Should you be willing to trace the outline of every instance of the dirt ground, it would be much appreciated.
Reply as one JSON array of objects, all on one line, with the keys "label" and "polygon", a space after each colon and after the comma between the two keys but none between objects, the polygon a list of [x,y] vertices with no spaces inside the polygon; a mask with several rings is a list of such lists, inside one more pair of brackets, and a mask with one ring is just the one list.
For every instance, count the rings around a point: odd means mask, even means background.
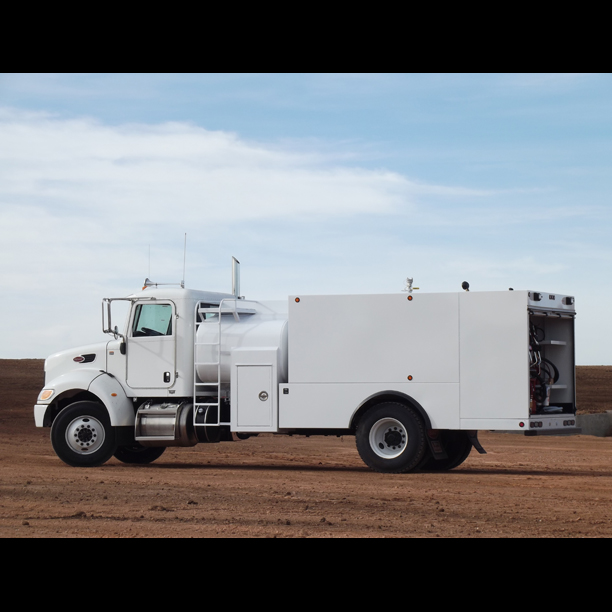
[{"label": "dirt ground", "polygon": [[[349,538],[398,537],[574,538],[612,537],[612,439],[584,436],[526,438],[522,435],[481,432],[479,437],[488,454],[479,456],[474,450],[466,462],[451,472],[436,474],[381,475],[368,470],[358,456],[353,438],[262,436],[243,441],[168,450],[157,462],[147,466],[129,466],[114,459],[100,468],[82,469],[68,467],[53,454],[48,429],[35,429],[32,408],[43,382],[42,360],[0,360],[0,538],[101,538],[274,537]],[[612,365],[577,368],[577,390],[579,414],[612,410]]]}]

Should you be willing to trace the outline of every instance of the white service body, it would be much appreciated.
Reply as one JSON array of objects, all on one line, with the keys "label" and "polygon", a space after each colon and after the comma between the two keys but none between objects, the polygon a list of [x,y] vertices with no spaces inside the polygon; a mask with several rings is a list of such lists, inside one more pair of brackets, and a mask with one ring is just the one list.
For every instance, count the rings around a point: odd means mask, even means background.
[{"label": "white service body", "polygon": [[[414,399],[427,413],[432,429],[489,430],[529,430],[529,420],[541,421],[544,416],[549,428],[563,428],[563,421],[575,413],[574,340],[574,307],[563,304],[565,296],[545,294],[546,302],[534,302],[529,291],[479,292],[336,296],[298,296],[289,299],[289,380],[280,395],[279,424],[280,429],[305,428],[342,428],[348,426],[355,412],[366,399],[378,393],[397,392]],[[560,378],[552,392],[552,401],[562,405],[566,417],[549,414],[538,418],[530,413],[529,323],[534,318],[545,321],[554,337],[546,347],[560,367]]]}]

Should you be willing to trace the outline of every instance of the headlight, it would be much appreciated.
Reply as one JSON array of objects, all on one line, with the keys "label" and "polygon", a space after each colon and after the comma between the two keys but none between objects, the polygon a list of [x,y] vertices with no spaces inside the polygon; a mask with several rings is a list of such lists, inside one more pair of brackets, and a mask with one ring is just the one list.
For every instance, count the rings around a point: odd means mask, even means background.
[{"label": "headlight", "polygon": [[52,389],[43,389],[39,396],[39,400],[44,401],[50,399],[53,395],[55,391]]}]

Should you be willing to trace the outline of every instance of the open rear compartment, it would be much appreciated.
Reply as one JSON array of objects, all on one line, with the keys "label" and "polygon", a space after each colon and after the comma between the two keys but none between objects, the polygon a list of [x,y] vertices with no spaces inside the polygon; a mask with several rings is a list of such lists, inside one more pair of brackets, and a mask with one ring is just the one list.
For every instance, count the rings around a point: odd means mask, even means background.
[{"label": "open rear compartment", "polygon": [[574,312],[566,312],[529,309],[529,320],[530,406],[530,416],[549,416],[576,415],[575,385]]}]

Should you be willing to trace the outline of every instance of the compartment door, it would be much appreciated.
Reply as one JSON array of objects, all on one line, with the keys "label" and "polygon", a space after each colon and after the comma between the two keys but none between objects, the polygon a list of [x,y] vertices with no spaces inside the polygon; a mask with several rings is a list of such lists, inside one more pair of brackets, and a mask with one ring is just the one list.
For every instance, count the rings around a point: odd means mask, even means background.
[{"label": "compartment door", "polygon": [[253,349],[249,348],[241,348],[232,350],[231,385],[231,430],[237,432],[276,432],[278,427],[278,350],[274,348]]},{"label": "compartment door", "polygon": [[[482,429],[496,429],[495,421],[502,421],[510,419],[526,419],[529,415],[529,361],[528,357],[529,337],[527,302],[527,291],[508,291],[504,292],[466,292],[460,295],[460,415],[463,428]],[[499,428],[508,428],[506,423],[500,423]]]},{"label": "compartment door", "polygon": [[239,428],[249,428],[253,427],[269,429],[272,424],[272,365],[243,365],[236,367],[237,385],[238,390],[237,401],[237,424]]}]

